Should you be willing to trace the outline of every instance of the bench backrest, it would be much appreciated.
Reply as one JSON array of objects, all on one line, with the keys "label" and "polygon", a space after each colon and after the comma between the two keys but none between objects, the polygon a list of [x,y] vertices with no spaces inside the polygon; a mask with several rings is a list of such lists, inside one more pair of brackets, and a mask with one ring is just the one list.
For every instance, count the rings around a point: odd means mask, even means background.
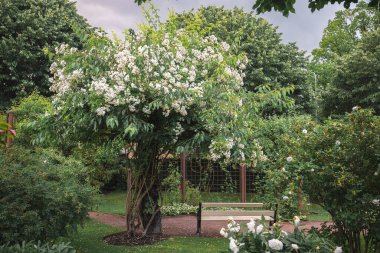
[{"label": "bench backrest", "polygon": [[202,207],[229,207],[246,208],[261,208],[265,205],[262,203],[227,203],[229,202],[223,203],[214,203],[204,202],[206,203],[201,203]]}]

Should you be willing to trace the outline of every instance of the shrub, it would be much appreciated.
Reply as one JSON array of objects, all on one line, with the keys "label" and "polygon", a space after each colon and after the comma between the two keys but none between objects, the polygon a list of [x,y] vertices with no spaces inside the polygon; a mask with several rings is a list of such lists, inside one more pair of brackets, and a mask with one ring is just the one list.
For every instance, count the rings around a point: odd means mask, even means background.
[{"label": "shrub", "polygon": [[27,242],[23,241],[23,242],[19,244],[11,245],[9,243],[4,245],[0,245],[0,253],[75,253],[76,251],[68,244],[70,243],[65,243],[49,244],[51,243],[41,244],[43,243],[39,242],[36,244],[32,242]]},{"label": "shrub", "polygon": [[303,189],[309,196],[313,203],[319,204],[330,213],[334,222],[333,231],[340,243],[346,243],[348,252],[354,253],[367,252],[373,248],[380,248],[380,235],[379,230],[380,210],[379,206],[380,192],[379,184],[380,176],[380,117],[374,116],[372,111],[364,110],[354,107],[353,112],[338,120],[329,120],[301,137],[288,143],[294,147],[289,154],[294,159],[286,165],[289,170],[303,180]]},{"label": "shrub", "polygon": [[9,242],[13,243],[24,241],[40,240],[44,241],[66,235],[84,221],[90,208],[93,204],[96,191],[87,182],[86,169],[80,162],[60,155],[52,151],[39,149],[35,150],[16,149],[7,154],[0,153],[0,234],[0,243]]},{"label": "shrub", "polygon": [[270,253],[281,252],[296,253],[316,252],[323,253],[342,252],[340,247],[337,247],[329,240],[320,236],[316,233],[311,232],[307,233],[303,230],[299,230],[298,226],[300,221],[296,215],[294,225],[294,230],[292,234],[281,230],[281,224],[275,224],[270,230],[265,224],[264,217],[258,225],[255,220],[252,220],[246,224],[248,230],[242,231],[239,224],[234,221],[232,217],[228,220],[228,229],[222,228],[220,232],[222,236],[230,240],[229,250],[235,253],[239,252],[252,253],[262,253],[266,252]]},{"label": "shrub", "polygon": [[303,131],[309,129],[313,129],[316,124],[309,116],[293,116],[291,117],[274,117],[264,121],[256,128],[255,136],[263,147],[263,150],[268,159],[265,163],[258,164],[259,167],[255,170],[262,170],[265,175],[264,189],[265,191],[265,202],[278,205],[278,214],[280,219],[292,219],[295,215],[299,216],[305,211],[300,204],[308,202],[307,196],[297,194],[301,191],[299,186],[301,178],[297,170],[288,170],[289,164],[286,159],[293,150],[299,139],[305,135]]},{"label": "shrub", "polygon": [[50,114],[53,110],[53,106],[49,99],[40,95],[33,93],[29,96],[21,99],[13,103],[12,110],[15,114],[16,118],[18,136],[15,143],[22,144],[28,146],[31,144],[32,140],[38,133],[38,129],[33,127],[35,121],[46,115]]}]

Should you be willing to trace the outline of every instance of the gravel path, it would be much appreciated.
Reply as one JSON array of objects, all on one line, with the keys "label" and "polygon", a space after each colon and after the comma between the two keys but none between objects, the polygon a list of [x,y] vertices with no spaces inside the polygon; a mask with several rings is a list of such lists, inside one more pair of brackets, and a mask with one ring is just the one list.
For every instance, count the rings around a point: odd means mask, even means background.
[{"label": "gravel path", "polygon": [[[168,216],[162,218],[162,224],[163,234],[169,236],[196,236],[196,216],[192,215],[180,215],[178,216]],[[124,216],[104,213],[90,212],[89,215],[90,218],[102,223],[110,225],[116,227],[126,227],[125,222]],[[219,232],[222,227],[226,227],[226,221],[205,221],[202,225],[202,236],[211,237],[220,237]],[[305,229],[309,229],[312,227],[319,227],[324,222],[314,221],[304,221],[300,227],[300,228]],[[293,231],[293,225],[289,223],[283,223],[283,227],[282,229],[289,232]],[[246,222],[242,222],[243,225]]]}]

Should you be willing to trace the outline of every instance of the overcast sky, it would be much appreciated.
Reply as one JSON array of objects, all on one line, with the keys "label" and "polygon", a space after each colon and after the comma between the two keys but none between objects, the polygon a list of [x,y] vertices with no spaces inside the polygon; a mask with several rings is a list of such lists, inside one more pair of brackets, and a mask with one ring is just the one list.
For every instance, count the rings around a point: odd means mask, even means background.
[{"label": "overcast sky", "polygon": [[[259,15],[265,18],[271,23],[278,26],[278,31],[282,33],[283,40],[286,42],[296,42],[300,48],[309,52],[318,46],[323,33],[323,29],[327,26],[328,20],[333,18],[336,11],[344,8],[340,5],[336,4],[327,6],[320,11],[312,13],[307,7],[308,0],[297,0],[295,8],[297,14],[290,14],[288,18],[284,17],[279,13],[272,12]],[[87,18],[90,24],[94,26],[101,27],[108,32],[115,32],[120,35],[125,28],[136,28],[136,25],[144,21],[141,9],[133,0],[77,0],[77,7],[80,14]],[[187,10],[196,9],[203,5],[205,6],[212,5],[223,6],[227,8],[232,8],[236,6],[243,8],[247,11],[251,10],[255,0],[158,0],[153,0],[154,6],[160,9],[159,13],[163,21],[166,18],[169,10],[180,12]]]}]

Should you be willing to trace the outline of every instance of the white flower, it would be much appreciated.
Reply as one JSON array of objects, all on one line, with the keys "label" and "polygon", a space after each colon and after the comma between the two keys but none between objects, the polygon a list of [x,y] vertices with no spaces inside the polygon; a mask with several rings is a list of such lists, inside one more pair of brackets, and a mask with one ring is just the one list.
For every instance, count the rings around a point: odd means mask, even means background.
[{"label": "white flower", "polygon": [[303,128],[302,133],[307,134],[308,131],[305,129],[304,130]]},{"label": "white flower", "polygon": [[335,145],[339,146],[341,143],[338,139],[335,143]]},{"label": "white flower", "polygon": [[104,116],[106,112],[107,110],[108,112],[107,108],[103,107],[100,107],[96,109],[96,114],[99,116]]},{"label": "white flower", "polygon": [[282,230],[281,233],[285,238],[286,236],[287,238],[288,234],[287,232]]},{"label": "white flower", "polygon": [[310,172],[314,172],[314,169],[310,169]]},{"label": "white flower", "polygon": [[380,200],[378,199],[374,199],[372,202],[373,204],[378,206],[379,204],[380,206]]},{"label": "white flower", "polygon": [[356,111],[360,108],[358,106],[354,106],[352,109],[352,111]]},{"label": "white flower", "polygon": [[236,243],[236,242],[237,241],[232,238],[230,238],[230,242],[229,246],[230,250],[234,253],[238,253],[239,252],[239,248]]},{"label": "white flower", "polygon": [[225,228],[222,228],[220,231],[220,233],[223,237],[228,238],[228,233],[227,233]]},{"label": "white flower", "polygon": [[281,170],[281,171],[286,172],[286,170],[284,166]]},{"label": "white flower", "polygon": [[288,201],[289,199],[289,197],[287,196],[283,196],[283,200]]},{"label": "white flower", "polygon": [[290,156],[289,157],[288,156],[286,160],[288,161],[286,162],[292,162],[293,160],[294,159]]},{"label": "white flower", "polygon": [[252,219],[251,218],[249,223],[247,223],[248,231],[252,233],[256,232],[255,231],[255,221]]},{"label": "white flower", "polygon": [[46,111],[44,115],[46,117],[48,117],[50,114]]},{"label": "white flower", "polygon": [[257,225],[256,232],[258,234],[260,234],[262,232],[264,227],[262,226],[264,225],[259,225],[258,227]]},{"label": "white flower", "polygon": [[283,248],[283,244],[280,240],[276,239],[272,239],[268,241],[268,244],[271,249],[281,251]]},{"label": "white flower", "polygon": [[374,176],[378,176],[378,172],[374,172]]},{"label": "white flower", "polygon": [[294,216],[293,221],[294,221],[294,225],[296,226],[300,226],[299,225],[301,221],[299,217],[298,216]]},{"label": "white flower", "polygon": [[336,247],[336,250],[335,248],[334,253],[343,253],[342,248],[343,247]]},{"label": "white flower", "polygon": [[291,244],[292,249],[296,251],[298,251],[299,247],[297,244]]}]

